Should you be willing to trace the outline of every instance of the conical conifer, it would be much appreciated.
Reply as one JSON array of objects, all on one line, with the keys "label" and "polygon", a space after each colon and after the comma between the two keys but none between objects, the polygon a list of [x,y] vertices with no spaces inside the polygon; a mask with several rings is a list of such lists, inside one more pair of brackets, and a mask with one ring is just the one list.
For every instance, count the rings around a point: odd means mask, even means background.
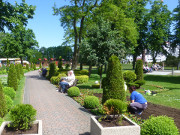
[{"label": "conical conifer", "polygon": [[15,66],[17,75],[17,79],[20,80],[20,73],[19,64],[18,64]]},{"label": "conical conifer", "polygon": [[136,63],[135,73],[137,77],[137,80],[144,80],[143,71],[143,61],[141,60],[137,60]]},{"label": "conical conifer", "polygon": [[7,110],[5,98],[3,92],[1,81],[0,82],[0,116],[1,118],[4,117],[7,112]]},{"label": "conical conifer", "polygon": [[23,68],[21,64],[19,64],[20,74],[21,78],[24,77],[24,73]]},{"label": "conical conifer", "polygon": [[18,86],[17,77],[16,70],[14,64],[11,64],[9,69],[8,76],[8,81],[7,79],[8,86],[14,88],[15,92],[17,90]]},{"label": "conical conifer", "polygon": [[104,78],[102,82],[103,88],[103,97],[102,102],[104,103],[106,100],[111,99],[119,99],[123,101],[125,101],[126,97],[125,99],[125,96],[124,81],[121,68],[121,64],[118,57],[114,55],[112,55],[109,59],[108,66],[107,75],[106,73],[106,78]]},{"label": "conical conifer", "polygon": [[26,70],[29,71],[29,64],[26,64]]}]

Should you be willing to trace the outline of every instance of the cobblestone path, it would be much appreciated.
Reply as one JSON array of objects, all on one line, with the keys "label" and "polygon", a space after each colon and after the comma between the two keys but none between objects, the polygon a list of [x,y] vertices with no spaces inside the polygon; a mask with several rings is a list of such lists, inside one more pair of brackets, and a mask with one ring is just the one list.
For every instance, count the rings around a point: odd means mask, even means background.
[{"label": "cobblestone path", "polygon": [[48,81],[38,75],[38,71],[33,71],[26,74],[26,81],[24,97],[24,103],[33,105],[33,106],[37,111],[37,119],[42,120],[43,128],[43,135],[89,135],[90,133],[90,117],[91,115],[83,108],[72,99],[70,98],[65,94],[60,93],[56,91],[58,89]]}]

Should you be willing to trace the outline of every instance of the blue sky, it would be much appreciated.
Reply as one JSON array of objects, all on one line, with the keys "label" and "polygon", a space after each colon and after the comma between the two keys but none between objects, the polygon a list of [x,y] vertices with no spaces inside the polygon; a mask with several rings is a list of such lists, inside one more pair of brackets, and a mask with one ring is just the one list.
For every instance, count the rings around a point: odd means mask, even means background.
[{"label": "blue sky", "polygon": [[[27,3],[30,5],[35,5],[36,7],[36,9],[35,14],[33,19],[30,19],[27,27],[33,30],[36,36],[36,39],[39,43],[39,47],[51,47],[61,45],[61,44],[63,41],[64,30],[63,29],[61,26],[59,19],[60,19],[60,16],[53,16],[53,10],[52,8],[54,5],[55,2],[58,8],[59,7],[66,5],[67,5],[68,1],[71,1],[69,0],[26,0],[26,4]],[[168,9],[171,11],[177,6],[178,2],[178,0],[164,0],[164,3],[168,5]],[[21,0],[6,0],[13,4],[16,1],[20,4]]]}]

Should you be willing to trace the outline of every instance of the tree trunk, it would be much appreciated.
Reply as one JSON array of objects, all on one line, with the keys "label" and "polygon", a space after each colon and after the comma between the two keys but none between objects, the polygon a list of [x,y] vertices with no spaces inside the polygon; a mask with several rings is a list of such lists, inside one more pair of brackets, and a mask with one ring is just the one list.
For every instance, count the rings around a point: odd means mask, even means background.
[{"label": "tree trunk", "polygon": [[91,76],[92,66],[92,64],[90,64],[89,67],[89,78]]},{"label": "tree trunk", "polygon": [[142,53],[142,57],[143,65],[145,65],[145,49],[143,49]]}]

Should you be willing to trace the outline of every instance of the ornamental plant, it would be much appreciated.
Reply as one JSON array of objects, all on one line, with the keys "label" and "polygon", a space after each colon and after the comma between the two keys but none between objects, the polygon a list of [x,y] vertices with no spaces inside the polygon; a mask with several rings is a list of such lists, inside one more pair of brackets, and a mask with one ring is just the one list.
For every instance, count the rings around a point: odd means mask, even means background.
[{"label": "ornamental plant", "polygon": [[29,64],[26,64],[26,70],[29,71],[30,69],[29,68]]},{"label": "ornamental plant", "polygon": [[17,79],[20,80],[20,73],[19,64],[16,64],[15,67],[17,75]]},{"label": "ornamental plant", "polygon": [[27,104],[19,104],[17,105],[13,108],[11,109],[10,114],[10,119],[12,123],[11,123],[10,127],[12,127],[18,130],[25,130],[30,129],[30,127],[32,123],[36,118],[35,119],[36,115],[36,111],[31,105]]},{"label": "ornamental plant", "polygon": [[60,72],[63,68],[62,56],[59,56],[58,67]]},{"label": "ornamental plant", "polygon": [[36,64],[34,62],[33,67],[33,69],[36,70]]},{"label": "ornamental plant", "polygon": [[124,101],[125,101],[126,98],[124,86],[124,81],[121,68],[121,64],[118,57],[114,55],[112,55],[109,59],[107,73],[105,78],[103,78],[102,84],[103,90],[103,94],[102,103],[105,103],[106,100],[111,99],[118,99]]},{"label": "ornamental plant", "polygon": [[137,80],[144,80],[143,71],[143,61],[141,60],[137,60],[136,62],[135,73],[137,77],[136,81]]},{"label": "ornamental plant", "polygon": [[126,70],[128,71],[123,72],[123,77],[127,84],[130,83],[134,82],[136,79],[136,74],[132,71]]},{"label": "ornamental plant", "polygon": [[13,100],[11,99],[12,98],[7,95],[5,95],[5,99],[6,103],[7,111],[9,111],[13,105]]},{"label": "ornamental plant", "polygon": [[20,63],[19,65],[20,73],[21,78],[25,76],[24,75],[23,67]]},{"label": "ornamental plant", "polygon": [[16,70],[14,64],[11,64],[9,69],[7,83],[9,88],[10,87],[11,87],[16,91],[18,87],[18,84]]},{"label": "ornamental plant", "polygon": [[70,66],[70,64],[65,64],[65,69],[68,70],[69,70]]},{"label": "ornamental plant", "polygon": [[84,107],[90,109],[94,109],[98,107],[99,105],[99,101],[98,97],[94,96],[87,96],[84,100]]},{"label": "ornamental plant", "polygon": [[80,76],[76,76],[77,81],[78,79],[78,84],[80,84],[88,82],[89,78],[90,77],[86,75],[82,75]]},{"label": "ornamental plant", "polygon": [[142,124],[141,129],[141,135],[179,135],[179,133],[178,129],[175,124],[173,119],[170,117],[164,116],[160,116],[156,117],[152,116],[143,123],[145,124]]},{"label": "ornamental plant", "polygon": [[55,76],[56,68],[56,66],[54,62],[53,62],[49,64],[49,78],[52,78],[50,77]]},{"label": "ornamental plant", "polygon": [[7,112],[7,110],[5,98],[3,91],[2,85],[0,80],[0,117],[4,117]]},{"label": "ornamental plant", "polygon": [[74,86],[70,88],[69,88],[67,92],[68,94],[68,96],[72,97],[76,97],[80,95],[80,91],[78,87]]},{"label": "ornamental plant", "polygon": [[3,90],[4,94],[9,96],[10,97],[12,98],[10,99],[14,99],[14,98],[16,94],[15,90],[11,87],[4,87]]}]

